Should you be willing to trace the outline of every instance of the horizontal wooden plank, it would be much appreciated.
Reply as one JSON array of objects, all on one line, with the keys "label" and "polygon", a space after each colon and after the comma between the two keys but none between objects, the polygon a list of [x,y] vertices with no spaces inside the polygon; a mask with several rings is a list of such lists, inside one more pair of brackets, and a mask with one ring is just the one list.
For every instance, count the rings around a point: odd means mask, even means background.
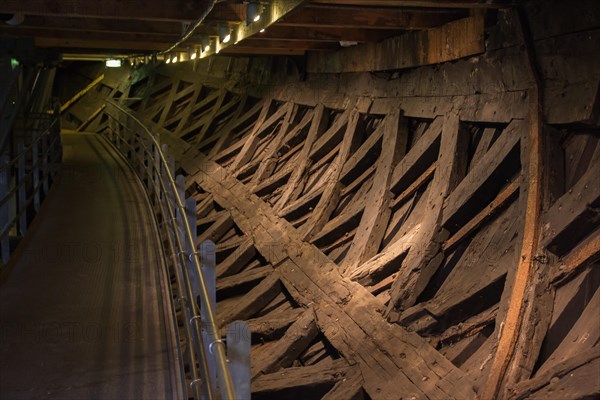
[{"label": "horizontal wooden plank", "polygon": [[376,43],[368,43],[326,54],[313,53],[308,55],[308,71],[312,73],[341,73],[391,70],[415,67],[445,62],[485,52],[484,39],[484,23],[483,16],[474,16],[447,23],[442,26],[424,31],[408,33]]}]

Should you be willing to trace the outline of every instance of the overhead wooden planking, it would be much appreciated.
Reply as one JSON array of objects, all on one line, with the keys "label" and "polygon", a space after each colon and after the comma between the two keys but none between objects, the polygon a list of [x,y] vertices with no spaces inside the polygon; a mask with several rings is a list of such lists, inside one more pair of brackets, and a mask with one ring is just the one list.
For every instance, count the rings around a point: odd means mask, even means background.
[{"label": "overhead wooden planking", "polygon": [[248,25],[244,23],[240,24],[232,29],[230,42],[226,43],[222,43],[219,41],[207,51],[202,53],[202,57],[213,55],[246,39],[258,33],[263,29],[266,29],[285,15],[293,10],[307,1],[308,0],[274,0],[264,7],[265,9],[261,16],[260,20]]},{"label": "overhead wooden planking", "polygon": [[43,48],[64,48],[89,50],[94,49],[100,49],[109,51],[120,50],[125,50],[133,52],[140,51],[162,51],[165,47],[169,45],[169,42],[135,41],[101,40],[90,40],[75,38],[53,38],[35,37],[35,46]]},{"label": "overhead wooden planking", "polygon": [[440,63],[478,54],[485,52],[484,35],[484,16],[477,15],[451,22],[442,26],[425,31],[411,32],[376,43],[363,44],[324,55],[317,54],[308,54],[308,71],[312,73],[339,73],[377,71],[400,69]]},{"label": "overhead wooden planking", "polygon": [[331,42],[325,42],[305,40],[288,40],[287,38],[264,40],[260,40],[251,38],[241,42],[236,46],[233,47],[237,49],[249,47],[249,48],[270,49],[281,49],[286,50],[299,49],[316,51],[331,50],[336,50],[340,48],[339,44],[335,41]]},{"label": "overhead wooden planking", "polygon": [[468,16],[468,12],[463,10],[449,10],[445,12],[426,10],[411,10],[396,8],[371,7],[372,3],[363,1],[360,6],[326,5],[312,4],[301,8],[285,16],[277,24],[277,26],[323,28],[375,29],[404,30],[415,30],[426,29],[441,25],[455,19]]},{"label": "overhead wooden planking", "polygon": [[[42,0],[30,0],[26,1],[16,0],[3,0],[0,6],[0,13],[22,13],[26,15],[56,16],[63,17],[102,18],[134,20],[163,21],[183,21],[192,22],[204,12],[208,5],[209,1],[192,2],[185,0],[174,0],[167,2],[159,0],[148,0],[141,6],[137,2],[113,0],[106,0],[101,2],[93,1],[63,1],[57,2]],[[222,2],[216,4],[210,14],[210,18],[231,21],[241,21],[245,19],[245,7],[241,5]]]},{"label": "overhead wooden planking", "polygon": [[[372,6],[395,7],[412,7],[435,8],[501,8],[506,7],[509,2],[508,0],[494,0],[490,1],[482,0],[402,0],[369,0],[369,4]],[[313,4],[323,4],[364,5],[365,1],[363,0],[313,0]]]},{"label": "overhead wooden planking", "polygon": [[372,42],[377,42],[382,40],[399,34],[403,32],[402,30],[379,30],[359,28],[321,27],[303,27],[287,26],[277,23],[261,33],[253,36],[253,39],[262,41],[273,39],[283,39],[291,41],[314,41],[337,42],[341,41]]},{"label": "overhead wooden planking", "polygon": [[168,43],[176,41],[180,35],[178,34],[149,32],[145,33],[137,32],[129,32],[91,31],[83,29],[72,29],[74,28],[65,29],[47,28],[42,26],[14,29],[14,27],[0,25],[0,34],[45,38],[66,39],[73,39],[91,41],[111,41],[116,42],[120,41],[131,42],[149,42]]}]

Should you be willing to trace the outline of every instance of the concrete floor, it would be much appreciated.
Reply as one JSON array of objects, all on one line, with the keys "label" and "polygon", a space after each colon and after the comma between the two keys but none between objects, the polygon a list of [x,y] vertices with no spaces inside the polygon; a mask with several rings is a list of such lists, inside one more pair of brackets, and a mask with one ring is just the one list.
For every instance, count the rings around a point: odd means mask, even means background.
[{"label": "concrete floor", "polygon": [[173,332],[168,299],[162,297],[167,283],[163,273],[159,240],[151,211],[140,183],[130,169],[104,140],[91,134],[69,134],[63,136],[64,160],[61,172],[24,240],[20,244],[0,282],[0,399],[167,399],[182,398],[176,337]]}]

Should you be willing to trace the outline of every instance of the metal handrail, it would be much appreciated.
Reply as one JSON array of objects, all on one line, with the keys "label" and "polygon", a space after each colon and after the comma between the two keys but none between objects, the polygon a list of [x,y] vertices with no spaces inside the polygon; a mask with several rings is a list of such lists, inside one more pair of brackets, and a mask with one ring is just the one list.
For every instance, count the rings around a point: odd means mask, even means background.
[{"label": "metal handrail", "polygon": [[[18,162],[20,157],[26,154],[32,150],[33,146],[38,144],[39,142],[47,136],[50,136],[51,132],[51,128],[58,124],[58,118],[53,118],[51,124],[32,142],[4,165],[0,165],[0,172],[1,172],[9,168],[14,164]],[[54,138],[52,144],[53,144],[56,138]]]},{"label": "metal handrail", "polygon": [[[181,216],[184,240],[180,236],[179,230],[173,225],[177,248],[177,252],[182,265],[183,278],[187,299],[183,298],[184,301],[192,300],[191,315],[187,322],[194,326],[199,342],[203,342],[199,322],[200,316],[193,298],[192,287],[187,273],[184,241],[186,240],[196,248],[195,239],[188,221],[185,206],[178,193],[177,184],[169,167],[169,163],[159,142],[145,125],[137,117],[117,103],[107,100],[107,105],[113,107],[130,119],[142,130],[155,147],[155,153],[158,157],[161,169],[166,174],[166,180],[175,201],[176,208]],[[218,381],[221,395],[221,399],[236,399],[235,392],[228,366],[224,343],[220,339],[220,334],[216,322],[216,318],[212,307],[206,307],[203,313],[207,320],[203,320],[203,326],[208,329],[208,333],[214,340],[209,347],[214,350],[215,355]],[[209,293],[202,273],[200,256],[196,250],[188,255],[188,259],[192,264],[199,281],[199,294],[201,303],[207,305],[211,304]],[[212,386],[210,379],[204,347],[201,343],[196,349],[201,357],[200,366],[205,379],[204,390],[209,399],[216,399],[216,394],[212,393]],[[173,222],[176,218],[169,201],[166,201],[169,217]],[[164,195],[170,195],[162,179],[159,179]],[[122,121],[116,120],[119,125],[129,129]],[[150,154],[141,140],[140,145]],[[114,118],[107,112],[108,117]],[[189,337],[191,343],[193,338]]]},{"label": "metal handrail", "polygon": [[[59,123],[58,116],[55,116],[45,130],[35,136],[35,130],[30,130],[34,135],[34,140],[25,147],[25,143],[20,143],[17,148],[18,153],[10,161],[6,155],[0,157],[0,251],[2,264],[7,264],[11,254],[10,235],[11,231],[16,225],[20,236],[25,235],[28,225],[28,209],[32,202],[34,203],[34,211],[37,212],[41,203],[41,196],[48,193],[50,180],[56,172],[52,164],[59,163],[60,153],[60,128],[56,127]],[[16,210],[11,216],[10,203],[15,198]],[[31,163],[28,167],[29,171],[27,173],[26,158],[31,153]],[[31,190],[28,194],[28,184],[31,180]],[[47,142],[43,140],[50,138]]]}]

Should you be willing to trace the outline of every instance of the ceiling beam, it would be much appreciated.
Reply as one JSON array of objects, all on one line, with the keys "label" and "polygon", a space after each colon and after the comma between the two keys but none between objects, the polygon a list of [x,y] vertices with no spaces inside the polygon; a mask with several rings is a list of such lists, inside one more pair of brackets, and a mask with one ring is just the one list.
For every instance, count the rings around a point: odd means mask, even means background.
[{"label": "ceiling beam", "polygon": [[[131,1],[110,0],[96,1],[84,1],[12,0],[1,0],[0,5],[0,13],[12,13],[19,12],[28,15],[34,15],[68,17],[95,18],[126,19],[158,21],[183,21],[192,22],[201,15],[209,4],[208,0],[193,1],[183,0],[147,0],[142,3]],[[209,19],[233,21],[240,21],[245,20],[245,8],[244,4],[217,3],[209,15]]]},{"label": "ceiling beam", "polygon": [[362,29],[400,29],[404,30],[425,29],[441,25],[456,19],[468,16],[468,10],[447,10],[450,12],[443,12],[427,10],[409,10],[397,8],[381,8],[350,6],[324,5],[311,5],[299,9],[281,19],[277,24],[278,26],[313,27],[319,28],[324,27]]},{"label": "ceiling beam", "polygon": [[117,50],[120,51],[126,50],[132,52],[148,52],[161,51],[168,47],[171,43],[148,42],[138,41],[123,41],[101,40],[91,40],[71,38],[35,37],[35,46],[43,48],[50,48],[73,49],[101,51],[108,53],[112,53]]},{"label": "ceiling beam", "polygon": [[[466,9],[475,8],[504,8],[516,2],[509,0],[497,0],[490,2],[486,0],[369,0],[368,2],[369,6],[398,7],[412,7],[435,8],[462,8]],[[313,4],[355,5],[360,6],[365,6],[365,0],[313,0]]]},{"label": "ceiling beam", "polygon": [[179,35],[159,33],[142,33],[120,32],[101,32],[85,31],[36,28],[25,28],[16,30],[11,27],[0,26],[0,36],[5,35],[14,35],[32,37],[66,39],[89,40],[93,41],[97,40],[117,42],[120,41],[127,41],[131,42],[135,41],[148,42],[168,43],[175,42],[179,37]]},{"label": "ceiling beam", "polygon": [[220,52],[226,48],[230,47],[259,33],[261,29],[266,29],[290,12],[307,2],[307,0],[271,0],[265,7],[260,20],[249,25],[242,23],[233,28],[231,35],[232,39],[229,43],[218,43],[210,50],[204,53],[203,56],[210,56]]},{"label": "ceiling beam", "polygon": [[61,30],[97,32],[105,32],[146,33],[153,33],[182,35],[184,30],[184,22],[180,21],[158,21],[113,19],[103,18],[93,18],[50,16],[27,15],[22,24],[9,27],[17,31],[23,28],[41,28]]},{"label": "ceiling beam", "polygon": [[304,49],[283,49],[279,48],[271,49],[267,48],[259,47],[254,48],[250,47],[233,46],[222,50],[220,54],[233,55],[274,55],[297,56],[301,56],[305,54],[306,50]]},{"label": "ceiling beam", "polygon": [[295,49],[314,50],[336,50],[340,48],[340,45],[336,42],[326,42],[304,41],[290,41],[285,39],[277,40],[259,40],[250,38],[232,47],[244,47],[267,48]]},{"label": "ceiling beam", "polygon": [[387,38],[401,34],[403,30],[384,30],[354,29],[318,27],[307,29],[307,28],[283,26],[277,24],[272,26],[263,33],[258,34],[252,37],[258,40],[284,39],[289,40],[315,41],[334,42],[345,41],[368,42],[377,42]]}]

